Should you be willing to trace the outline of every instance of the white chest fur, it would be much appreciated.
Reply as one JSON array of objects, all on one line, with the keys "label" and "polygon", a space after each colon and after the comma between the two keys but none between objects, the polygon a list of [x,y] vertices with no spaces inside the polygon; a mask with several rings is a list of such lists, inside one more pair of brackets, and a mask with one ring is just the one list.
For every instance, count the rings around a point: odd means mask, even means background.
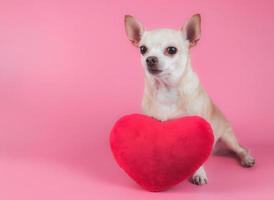
[{"label": "white chest fur", "polygon": [[163,85],[158,85],[158,87],[154,85],[149,91],[145,89],[145,94],[143,103],[144,113],[154,117],[160,120],[165,120],[174,118],[186,115],[200,114],[201,110],[203,110],[204,104],[204,99],[203,95],[198,95],[199,81],[195,73],[189,73],[185,78],[185,82],[175,87],[167,87]]},{"label": "white chest fur", "polygon": [[160,120],[165,120],[177,117],[181,115],[183,115],[182,111],[179,107],[180,102],[181,103],[182,99],[180,95],[179,91],[177,88],[173,88],[159,87],[159,88],[154,90],[153,92],[154,93],[149,95],[150,103],[143,102],[144,104],[143,103],[144,112],[149,115]]},{"label": "white chest fur", "polygon": [[180,97],[178,90],[173,88],[172,89],[164,88],[160,88],[156,91],[155,98],[155,104],[157,112],[155,113],[159,119],[164,120],[178,116],[180,114],[179,111],[180,110],[178,107],[179,101],[181,100]]},{"label": "white chest fur", "polygon": [[179,93],[177,89],[173,88],[166,88],[162,87],[155,91],[155,100],[157,104],[164,106],[173,105],[177,103],[179,97]]}]

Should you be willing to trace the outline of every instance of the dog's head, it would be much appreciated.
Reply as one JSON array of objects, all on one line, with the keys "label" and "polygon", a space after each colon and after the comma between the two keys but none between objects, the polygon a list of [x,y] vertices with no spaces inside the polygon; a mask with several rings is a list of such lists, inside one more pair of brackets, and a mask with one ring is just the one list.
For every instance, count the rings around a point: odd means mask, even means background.
[{"label": "dog's head", "polygon": [[141,23],[133,17],[128,15],[125,16],[125,28],[128,38],[132,43],[132,44],[140,49],[141,61],[145,69],[145,75],[159,78],[159,79],[163,78],[181,76],[186,68],[188,63],[189,55],[189,49],[197,44],[198,40],[200,39],[201,31],[200,27],[201,21],[200,15],[198,14],[192,16],[180,30],[166,29],[158,29],[150,31],[145,30],[145,29]]}]

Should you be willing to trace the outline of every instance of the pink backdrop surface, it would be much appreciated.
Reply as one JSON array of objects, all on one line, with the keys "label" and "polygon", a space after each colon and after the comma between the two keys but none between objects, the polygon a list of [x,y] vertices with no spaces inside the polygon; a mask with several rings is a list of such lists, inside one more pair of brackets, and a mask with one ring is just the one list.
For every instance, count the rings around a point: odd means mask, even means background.
[{"label": "pink backdrop surface", "polygon": [[[260,1],[240,0],[222,1],[204,0],[190,1],[185,0],[169,1],[155,0],[147,1],[94,1],[90,0],[66,1],[62,0],[42,1],[27,0],[23,1],[6,1],[0,0],[0,196],[0,200],[65,199],[211,199],[273,199],[274,177],[274,56],[274,1]],[[129,43],[124,32],[123,19],[124,14],[135,15],[149,29],[161,27],[178,28],[194,13],[202,13],[202,37],[198,46],[192,49],[193,66],[199,75],[204,87],[230,120],[241,143],[250,148],[257,161],[255,168],[249,169],[241,168],[235,159],[224,157],[211,157],[205,165],[210,180],[208,185],[200,187],[191,184],[186,181],[166,192],[160,193],[152,193],[144,191],[124,174],[114,162],[108,144],[109,131],[116,120],[122,115],[141,111],[140,105],[143,89],[143,73],[139,58],[139,51]]]}]

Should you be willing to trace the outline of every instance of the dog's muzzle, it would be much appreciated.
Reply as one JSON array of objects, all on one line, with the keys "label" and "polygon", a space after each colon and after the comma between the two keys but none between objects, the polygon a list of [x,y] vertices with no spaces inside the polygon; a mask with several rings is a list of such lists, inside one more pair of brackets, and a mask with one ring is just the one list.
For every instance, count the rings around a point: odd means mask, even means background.
[{"label": "dog's muzzle", "polygon": [[158,69],[158,65],[159,61],[158,63],[158,58],[154,56],[149,56],[148,58],[147,56],[146,62],[148,71],[152,74],[158,74],[162,72],[162,70]]}]

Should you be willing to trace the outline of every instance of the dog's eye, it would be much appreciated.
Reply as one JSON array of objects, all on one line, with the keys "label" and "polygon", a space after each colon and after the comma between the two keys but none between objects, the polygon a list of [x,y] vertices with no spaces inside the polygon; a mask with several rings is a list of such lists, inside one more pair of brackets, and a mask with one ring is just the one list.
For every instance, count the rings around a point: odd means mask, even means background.
[{"label": "dog's eye", "polygon": [[142,45],[141,47],[140,45],[140,50],[141,54],[145,54],[147,51],[147,47]]},{"label": "dog's eye", "polygon": [[172,55],[176,54],[177,50],[177,48],[175,47],[167,47],[167,53],[171,55]]}]

